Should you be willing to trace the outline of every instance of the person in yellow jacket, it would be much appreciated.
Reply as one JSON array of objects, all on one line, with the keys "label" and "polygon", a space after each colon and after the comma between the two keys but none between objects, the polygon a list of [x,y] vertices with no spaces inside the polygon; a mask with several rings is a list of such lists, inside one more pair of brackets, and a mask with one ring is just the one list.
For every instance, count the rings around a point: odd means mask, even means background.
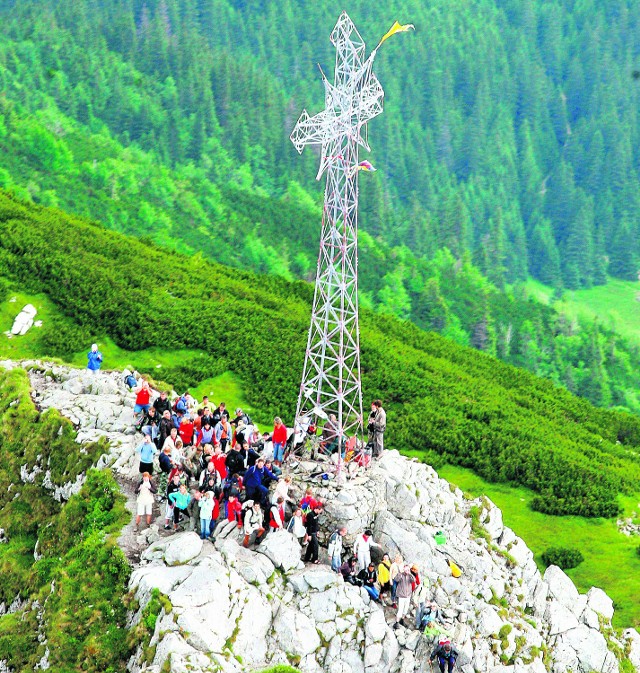
[{"label": "person in yellow jacket", "polygon": [[378,582],[380,585],[380,590],[379,599],[382,601],[384,593],[391,591],[391,576],[390,578],[391,563],[389,554],[385,553],[377,569],[378,575]]}]

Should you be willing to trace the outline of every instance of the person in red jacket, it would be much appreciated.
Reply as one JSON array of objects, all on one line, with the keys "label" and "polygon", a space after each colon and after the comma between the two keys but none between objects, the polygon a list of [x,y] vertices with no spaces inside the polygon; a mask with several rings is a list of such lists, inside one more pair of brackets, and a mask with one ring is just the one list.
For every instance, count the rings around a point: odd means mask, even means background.
[{"label": "person in red jacket", "polygon": [[281,417],[275,417],[274,422],[274,427],[272,437],[273,447],[274,463],[279,466],[282,464],[287,440],[287,429],[280,418]]},{"label": "person in red jacket", "polygon": [[144,416],[151,406],[150,401],[150,388],[148,382],[144,380],[141,380],[140,386],[133,391],[136,392],[136,398],[134,408],[134,414],[137,418],[140,415]]},{"label": "person in red jacket", "polygon": [[178,432],[182,440],[185,447],[191,446],[193,444],[194,430],[194,423],[186,413],[181,420]]},{"label": "person in red jacket", "polygon": [[269,524],[270,528],[275,530],[284,528],[285,519],[284,502],[284,497],[278,497],[277,502],[270,507]]},{"label": "person in red jacket", "polygon": [[221,445],[217,444],[214,448],[214,453],[211,459],[215,467],[220,476],[221,480],[224,480],[227,476],[226,459],[226,455],[222,451]]}]

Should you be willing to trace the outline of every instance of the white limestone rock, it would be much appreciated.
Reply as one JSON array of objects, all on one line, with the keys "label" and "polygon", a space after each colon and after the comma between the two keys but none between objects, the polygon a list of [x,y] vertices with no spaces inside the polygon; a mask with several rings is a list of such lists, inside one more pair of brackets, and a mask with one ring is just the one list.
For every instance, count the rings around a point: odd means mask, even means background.
[{"label": "white limestone rock", "polygon": [[195,532],[181,532],[171,537],[164,550],[164,559],[166,564],[171,566],[184,564],[199,555],[203,546],[203,541]]},{"label": "white limestone rock", "polygon": [[612,620],[614,612],[613,601],[602,589],[593,586],[587,593],[587,603],[588,607],[608,620]]},{"label": "white limestone rock", "polygon": [[256,550],[260,553],[263,554],[269,558],[275,567],[282,569],[285,573],[305,567],[300,558],[301,552],[301,548],[296,538],[285,530],[278,530],[269,534]]},{"label": "white limestone rock", "polygon": [[321,644],[314,622],[304,614],[283,606],[279,610],[273,625],[278,637],[278,645],[285,652],[300,656],[305,656],[315,651]]},{"label": "white limestone rock", "polygon": [[[557,600],[561,605],[575,613],[576,606],[579,600],[579,592],[569,577],[558,566],[550,565],[545,572],[543,578],[549,587],[549,595]],[[582,610],[577,613],[579,615]]]},{"label": "white limestone rock", "polygon": [[11,334],[15,336],[21,336],[26,334],[33,325],[35,315],[38,313],[36,309],[32,304],[27,304],[15,318],[11,330]]}]

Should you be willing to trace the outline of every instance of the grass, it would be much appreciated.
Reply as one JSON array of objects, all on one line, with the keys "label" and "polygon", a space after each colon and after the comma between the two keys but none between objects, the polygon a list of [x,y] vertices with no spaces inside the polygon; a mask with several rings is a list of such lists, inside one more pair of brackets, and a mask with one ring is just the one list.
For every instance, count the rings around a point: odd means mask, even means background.
[{"label": "grass", "polygon": [[[524,540],[533,552],[540,569],[544,569],[539,556],[550,547],[557,546],[574,547],[580,550],[585,558],[583,563],[567,572],[581,592],[586,592],[592,586],[601,587],[614,601],[616,609],[613,622],[616,628],[640,626],[640,559],[635,550],[640,542],[640,537],[629,538],[617,532],[616,521],[601,518],[593,519],[573,516],[553,517],[529,509],[529,503],[535,494],[530,490],[505,484],[487,482],[468,469],[447,465],[439,469],[439,475],[475,497],[485,495],[501,508],[505,524]],[[640,509],[640,493],[620,499],[627,516]]]},{"label": "grass", "polygon": [[560,300],[553,300],[554,289],[533,280],[527,281],[527,290],[529,294],[545,304],[551,304],[559,311],[572,318],[584,317],[590,319],[596,318],[601,322],[612,328],[621,335],[640,344],[640,282],[615,279],[611,278],[606,285],[573,291],[566,291]]},{"label": "grass", "polygon": [[[0,359],[23,359],[42,358],[43,354],[39,342],[42,328],[32,327],[26,335],[9,338],[3,333],[11,329],[14,319],[26,304],[31,303],[38,310],[35,320],[42,320],[45,324],[60,312],[45,294],[32,295],[10,290],[0,304]],[[132,368],[157,381],[163,381],[163,369],[172,365],[187,357],[201,354],[196,350],[167,350],[159,348],[151,348],[139,351],[130,351],[120,348],[110,338],[97,336],[96,340],[103,355],[104,368],[120,370]],[[234,372],[226,371],[218,376],[202,380],[196,388],[191,388],[190,392],[199,400],[205,395],[217,403],[224,401],[232,413],[239,406],[257,422],[269,427],[273,419],[247,403],[243,393],[244,386],[242,380]],[[87,354],[92,344],[87,344],[87,349],[76,353],[64,364],[82,368],[87,365]]]}]

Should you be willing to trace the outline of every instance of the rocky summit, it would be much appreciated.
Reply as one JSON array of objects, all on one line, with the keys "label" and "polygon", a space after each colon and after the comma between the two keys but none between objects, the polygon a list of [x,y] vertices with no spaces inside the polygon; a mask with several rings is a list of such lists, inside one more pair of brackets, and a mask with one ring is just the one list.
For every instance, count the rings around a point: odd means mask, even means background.
[{"label": "rocky summit", "polygon": [[[435,642],[412,626],[419,602],[434,599],[443,613],[445,628],[459,651],[458,667],[463,673],[484,672],[526,673],[613,672],[620,670],[616,652],[625,652],[635,669],[640,671],[640,635],[630,628],[619,641],[611,627],[613,601],[597,587],[581,595],[567,575],[554,565],[541,574],[527,545],[503,524],[501,511],[486,498],[471,500],[438,476],[430,466],[407,459],[395,450],[386,450],[381,459],[340,486],[329,480],[313,480],[303,464],[292,475],[295,496],[311,485],[327,505],[321,518],[321,543],[339,526],[346,527],[345,543],[348,548],[365,528],[372,528],[374,540],[393,557],[397,553],[419,568],[422,584],[414,593],[407,627],[393,628],[395,610],[371,600],[365,589],[347,583],[327,565],[326,551],[319,565],[304,565],[299,542],[286,531],[271,532],[255,550],[245,549],[235,529],[211,543],[188,531],[167,535],[154,524],[138,535],[128,526],[120,539],[134,567],[130,583],[132,630],[145,617],[148,604],[160,596],[162,606],[150,641],[139,645],[128,666],[130,672],[252,671],[282,662],[309,673],[409,673],[429,670],[429,656]],[[106,437],[110,450],[101,457],[98,465],[116,470],[124,487],[137,475],[136,436],[133,427],[133,399],[119,372],[89,372],[50,364],[2,362],[4,367],[23,366],[30,370],[34,401],[41,408],[55,407],[77,426],[79,443]],[[55,496],[64,501],[81,486],[81,481],[58,487]],[[454,578],[449,559],[463,571]],[[24,465],[24,480],[37,466]],[[443,532],[446,542],[438,545],[435,534]]]}]

